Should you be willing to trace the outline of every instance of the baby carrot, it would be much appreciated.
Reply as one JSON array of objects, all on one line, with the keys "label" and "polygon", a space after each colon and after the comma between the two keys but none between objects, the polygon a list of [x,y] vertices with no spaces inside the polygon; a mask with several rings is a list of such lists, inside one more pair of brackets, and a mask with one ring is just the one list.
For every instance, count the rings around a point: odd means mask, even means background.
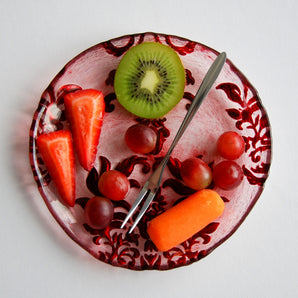
[{"label": "baby carrot", "polygon": [[166,251],[183,242],[198,232],[222,214],[224,210],[224,203],[220,196],[215,191],[208,189],[203,189],[190,196],[175,206],[169,209],[152,220],[149,223],[147,231],[151,239],[157,248],[161,251]]}]

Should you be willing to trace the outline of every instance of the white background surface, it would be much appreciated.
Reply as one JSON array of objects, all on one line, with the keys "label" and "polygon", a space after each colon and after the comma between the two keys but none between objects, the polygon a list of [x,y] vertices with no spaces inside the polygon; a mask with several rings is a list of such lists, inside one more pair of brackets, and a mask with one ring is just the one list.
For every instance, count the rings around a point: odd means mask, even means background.
[{"label": "white background surface", "polygon": [[[261,0],[239,1],[164,1],[160,0],[68,1],[0,0],[0,27],[1,123],[0,172],[1,194],[0,217],[0,297],[242,297],[298,297],[298,256],[298,239],[297,150],[297,126],[298,28],[298,2],[294,0],[270,1]],[[189,266],[164,272],[154,271],[136,272],[110,266],[95,260],[68,238],[51,216],[41,198],[33,187],[28,193],[28,187],[34,183],[28,162],[27,143],[30,122],[42,92],[54,76],[71,58],[92,45],[120,35],[147,31],[158,32],[182,36],[205,44],[219,51],[226,51],[229,57],[257,89],[271,121],[273,144],[273,161],[264,192],[246,220],[234,235],[206,258]],[[15,162],[28,166],[28,174],[20,178],[15,169]]]}]

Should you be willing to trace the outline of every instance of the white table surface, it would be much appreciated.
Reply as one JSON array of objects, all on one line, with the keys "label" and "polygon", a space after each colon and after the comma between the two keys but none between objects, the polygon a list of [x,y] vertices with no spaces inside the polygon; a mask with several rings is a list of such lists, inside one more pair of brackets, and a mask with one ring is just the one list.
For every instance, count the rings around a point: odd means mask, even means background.
[{"label": "white table surface", "polygon": [[[298,297],[298,237],[297,233],[298,219],[297,171],[298,165],[297,106],[298,62],[298,2],[294,0],[271,1],[267,0],[233,1],[167,1],[160,0],[68,1],[0,0],[0,37],[1,113],[0,180],[1,186],[0,231],[0,297],[7,297],[236,297]],[[98,261],[73,242],[62,230],[51,216],[36,189],[28,187],[34,183],[28,160],[27,146],[29,125],[41,94],[53,77],[71,58],[92,45],[120,35],[148,31],[158,32],[182,36],[205,44],[219,51],[226,51],[229,57],[257,89],[269,116],[271,124],[273,144],[273,159],[269,177],[264,191],[254,208],[236,233],[207,257],[189,266],[167,271],[149,271],[137,272],[111,266]],[[16,163],[28,168],[27,175],[20,176],[15,169]]]}]

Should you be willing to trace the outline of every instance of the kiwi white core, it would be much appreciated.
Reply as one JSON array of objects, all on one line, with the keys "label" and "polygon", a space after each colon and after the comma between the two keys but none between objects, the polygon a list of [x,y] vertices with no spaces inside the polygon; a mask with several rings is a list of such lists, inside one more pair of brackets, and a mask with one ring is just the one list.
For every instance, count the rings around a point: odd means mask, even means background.
[{"label": "kiwi white core", "polygon": [[160,77],[159,76],[156,72],[157,71],[151,70],[147,70],[143,79],[142,79],[140,87],[148,90],[153,94],[155,90],[155,89],[160,81]]}]

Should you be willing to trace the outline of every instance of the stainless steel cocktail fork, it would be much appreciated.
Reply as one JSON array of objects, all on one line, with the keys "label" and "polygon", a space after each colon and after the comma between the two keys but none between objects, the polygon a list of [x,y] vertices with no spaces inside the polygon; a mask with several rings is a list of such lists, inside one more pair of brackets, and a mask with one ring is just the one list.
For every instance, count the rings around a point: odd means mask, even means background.
[{"label": "stainless steel cocktail fork", "polygon": [[226,60],[226,53],[223,52],[217,57],[209,69],[200,86],[186,115],[171,145],[167,153],[157,168],[152,174],[143,187],[138,196],[127,215],[121,226],[123,228],[141,202],[142,200],[146,198],[146,200],[135,221],[129,231],[130,234],[138,223],[148,208],[150,204],[154,198],[159,188],[161,181],[163,172],[173,150],[183,134],[192,119],[217,78]]}]

